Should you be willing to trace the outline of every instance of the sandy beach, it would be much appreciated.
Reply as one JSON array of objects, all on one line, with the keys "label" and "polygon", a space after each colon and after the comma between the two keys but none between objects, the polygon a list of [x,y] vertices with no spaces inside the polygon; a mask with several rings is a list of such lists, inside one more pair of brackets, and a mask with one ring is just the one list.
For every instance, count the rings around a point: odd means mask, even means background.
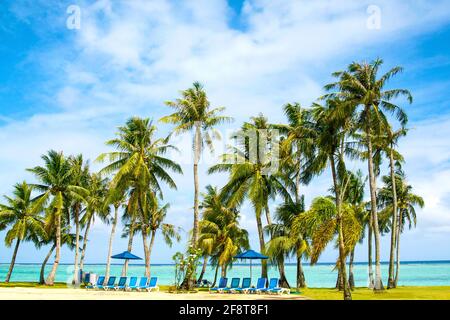
[{"label": "sandy beach", "polygon": [[253,294],[249,295],[233,294],[210,294],[206,292],[175,294],[162,291],[158,292],[134,292],[112,291],[99,291],[80,289],[74,289],[70,288],[64,289],[34,288],[24,288],[0,288],[0,300],[268,300],[282,299],[303,300],[308,298],[297,295],[257,295]]}]

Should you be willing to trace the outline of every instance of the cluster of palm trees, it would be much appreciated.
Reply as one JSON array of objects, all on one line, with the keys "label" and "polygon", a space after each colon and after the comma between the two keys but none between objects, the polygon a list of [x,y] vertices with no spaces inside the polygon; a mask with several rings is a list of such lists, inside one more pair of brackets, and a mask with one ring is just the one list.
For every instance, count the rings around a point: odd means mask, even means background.
[{"label": "cluster of palm trees", "polygon": [[[279,270],[281,285],[290,287],[284,271],[285,259],[295,258],[297,264],[296,287],[307,286],[302,264],[307,258],[314,265],[329,242],[334,242],[339,252],[336,265],[338,271],[337,288],[343,291],[345,299],[351,299],[351,290],[354,286],[353,263],[355,246],[367,236],[368,246],[369,287],[382,291],[380,236],[391,233],[388,288],[394,288],[398,282],[400,237],[405,225],[415,225],[415,206],[424,206],[422,198],[413,194],[402,168],[403,158],[396,149],[399,139],[407,133],[407,115],[397,103],[402,95],[411,104],[411,94],[406,89],[385,89],[388,80],[403,70],[398,66],[379,76],[382,61],[378,59],[372,62],[351,63],[346,70],[332,73],[336,81],[325,86],[326,93],[308,108],[304,108],[298,103],[286,104],[283,109],[287,119],[285,124],[272,124],[263,114],[250,118],[233,136],[235,142],[216,164],[208,169],[208,174],[223,173],[229,175],[225,185],[220,188],[208,185],[204,194],[200,192],[198,172],[200,160],[205,148],[213,150],[214,140],[221,138],[216,126],[233,121],[223,114],[224,107],[212,108],[204,88],[197,81],[177,99],[166,103],[174,112],[159,121],[174,125],[173,134],[192,133],[194,187],[193,224],[189,246],[202,250],[204,260],[200,280],[209,262],[225,276],[237,253],[249,248],[248,233],[239,224],[240,211],[246,200],[252,205],[259,239],[259,248]],[[83,268],[90,227],[96,217],[111,225],[106,274],[108,278],[113,240],[119,217],[119,209],[123,208],[124,235],[128,238],[128,250],[132,249],[134,235],[141,233],[144,248],[146,276],[150,275],[150,261],[155,237],[159,229],[168,244],[180,238],[177,226],[164,223],[169,204],[163,204],[163,184],[176,190],[173,173],[182,174],[181,166],[166,156],[167,151],[176,149],[170,142],[172,134],[165,138],[155,138],[157,129],[151,120],[132,117],[119,129],[116,138],[106,142],[114,151],[100,155],[96,160],[107,164],[99,173],[92,173],[81,155],[65,157],[62,153],[51,151],[42,157],[44,165],[29,169],[36,177],[39,183],[16,185],[13,197],[0,207],[0,227],[9,229],[5,241],[8,246],[17,241],[7,282],[21,241],[32,241],[38,246],[52,244],[44,264],[55,251],[55,261],[45,283],[53,284],[62,244],[66,244],[75,249],[75,283],[79,268]],[[329,195],[315,198],[307,211],[302,188],[324,172],[330,175]],[[347,169],[347,164],[366,163],[367,169],[354,172]],[[383,159],[388,161],[389,173],[382,177]],[[267,262],[262,260],[262,276],[267,278]],[[365,200],[364,190],[368,180],[369,201]],[[384,185],[377,189],[379,179]],[[276,203],[272,218],[271,207]],[[32,198],[32,191],[39,193]],[[70,233],[75,225],[75,234]]]}]

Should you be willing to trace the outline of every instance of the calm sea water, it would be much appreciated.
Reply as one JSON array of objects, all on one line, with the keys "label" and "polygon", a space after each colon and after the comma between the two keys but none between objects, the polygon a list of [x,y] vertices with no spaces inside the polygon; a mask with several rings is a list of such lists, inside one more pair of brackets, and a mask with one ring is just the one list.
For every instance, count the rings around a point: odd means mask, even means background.
[{"label": "calm sea water", "polygon": [[[407,286],[431,286],[450,285],[450,261],[445,261],[439,262],[434,261],[430,262],[405,262],[401,264],[399,284]],[[333,270],[334,264],[321,264],[314,266],[304,265],[307,283],[309,287],[334,287],[336,280],[336,271]],[[40,265],[36,264],[16,264],[10,281],[38,281],[40,269]],[[161,284],[172,284],[174,276],[174,265],[152,265],[151,270],[152,276],[158,276],[158,282]],[[367,286],[367,265],[363,263],[359,263],[354,266],[355,281],[357,286]],[[66,282],[72,280],[73,265],[59,265],[57,273],[56,280],[60,282]],[[228,271],[227,277],[249,277],[249,265],[234,265],[232,269]],[[99,274],[104,274],[105,269],[105,265],[99,264],[94,264],[90,265],[85,265],[84,271]],[[131,265],[128,272],[128,276],[142,276],[144,273],[144,265]],[[286,266],[287,277],[292,287],[295,283],[296,266],[290,264]],[[111,275],[121,276],[122,264],[116,264],[111,266]],[[8,264],[0,264],[0,281],[4,281],[8,268]],[[260,266],[254,265],[252,269],[254,284],[260,272]],[[205,278],[211,280],[214,278],[214,270],[209,266]],[[269,268],[269,277],[277,277],[279,272],[274,268]],[[388,264],[382,264],[382,269],[383,277],[387,278]],[[46,270],[47,274],[50,270],[50,264]]]}]

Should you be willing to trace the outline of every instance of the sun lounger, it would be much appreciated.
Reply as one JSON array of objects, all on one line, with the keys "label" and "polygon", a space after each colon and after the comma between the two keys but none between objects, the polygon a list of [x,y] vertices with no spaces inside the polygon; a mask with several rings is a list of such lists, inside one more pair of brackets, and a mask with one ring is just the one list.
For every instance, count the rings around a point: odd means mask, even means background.
[{"label": "sun lounger", "polygon": [[279,280],[278,278],[271,278],[269,282],[269,284],[268,288],[264,288],[260,289],[257,290],[257,293],[266,293],[264,292],[270,293],[272,289],[278,288],[278,284]]},{"label": "sun lounger", "polygon": [[210,288],[209,290],[210,294],[212,292],[219,292],[225,288],[226,288],[228,280],[229,279],[225,277],[221,277],[219,281],[219,285],[218,287]]},{"label": "sun lounger", "polygon": [[125,286],[125,290],[127,291],[131,291],[132,290],[137,289],[137,277],[131,277],[128,285]]},{"label": "sun lounger", "polygon": [[157,277],[152,277],[151,276],[150,281],[147,287],[146,286],[146,290],[149,292],[154,291],[159,291],[159,287],[157,285]]},{"label": "sun lounger", "polygon": [[95,284],[90,285],[86,285],[85,289],[97,289],[101,286],[103,286],[105,280],[105,276],[99,276],[98,280],[97,278],[97,283]]},{"label": "sun lounger", "polygon": [[136,288],[137,291],[144,290],[146,290],[148,281],[148,278],[146,277],[141,277],[139,284]]},{"label": "sun lounger", "polygon": [[222,293],[226,292],[230,292],[232,293],[235,289],[239,288],[240,282],[240,278],[232,278],[231,284],[230,286],[222,289],[218,291]]},{"label": "sun lounger", "polygon": [[109,277],[107,284],[102,288],[106,291],[110,289],[114,289],[115,288],[115,284],[116,278],[115,276],[110,276],[112,277]]},{"label": "sun lounger", "polygon": [[125,290],[126,287],[127,277],[120,277],[119,280],[118,285],[114,288],[116,291],[119,290]]},{"label": "sun lounger", "polygon": [[267,278],[259,278],[257,282],[257,286],[254,288],[250,288],[245,292],[248,293],[259,293],[259,290],[265,289],[266,288]]},{"label": "sun lounger", "polygon": [[242,285],[241,287],[235,289],[231,289],[231,292],[234,293],[238,292],[241,293],[247,293],[251,286],[251,278],[243,278]]}]

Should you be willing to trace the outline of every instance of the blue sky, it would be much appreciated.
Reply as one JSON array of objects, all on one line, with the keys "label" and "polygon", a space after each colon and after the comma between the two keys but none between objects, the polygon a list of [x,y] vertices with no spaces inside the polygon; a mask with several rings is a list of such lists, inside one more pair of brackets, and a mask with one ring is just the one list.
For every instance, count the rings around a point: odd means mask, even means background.
[{"label": "blue sky", "polygon": [[[355,60],[369,60],[382,56],[386,68],[402,65],[406,71],[389,84],[393,87],[405,87],[413,92],[414,104],[406,106],[410,119],[411,132],[399,145],[405,157],[408,180],[425,199],[426,207],[418,212],[418,228],[405,233],[402,239],[402,258],[407,260],[450,259],[445,244],[450,242],[450,141],[450,104],[447,94],[450,88],[450,4],[446,1],[274,1],[263,0],[231,1],[220,0],[208,1],[39,1],[23,0],[0,2],[0,141],[2,148],[0,156],[0,194],[10,194],[13,184],[24,179],[35,181],[24,169],[40,163],[40,155],[52,148],[70,154],[81,152],[92,161],[99,153],[109,150],[103,144],[128,117],[136,115],[158,119],[168,112],[163,102],[177,97],[178,92],[197,80],[204,84],[213,105],[226,107],[228,115],[235,117],[235,124],[220,128],[225,132],[237,127],[250,116],[263,112],[273,122],[284,121],[280,106],[296,100],[306,107],[323,93],[322,86],[331,80],[330,74]],[[176,159],[183,164],[185,175],[176,177],[180,192],[166,191],[166,200],[172,204],[168,219],[186,230],[190,229],[192,200],[192,170],[186,154]],[[97,222],[92,231],[87,256],[87,262],[105,262],[110,227]],[[331,182],[326,172],[303,189],[307,202],[326,192]],[[24,244],[18,256],[18,262],[40,262],[46,252],[45,248],[38,251],[30,244]],[[173,253],[184,248],[182,243],[170,249],[158,240],[152,262],[159,263],[169,262]],[[66,27],[67,7],[74,4],[81,8],[81,29],[72,31]],[[257,245],[251,207],[247,203],[242,209],[242,224],[250,231],[253,247]],[[381,28],[373,30],[366,27],[369,4],[380,8]],[[209,162],[205,159],[200,178],[201,186],[210,183],[223,184],[225,176],[208,177],[205,172]],[[9,261],[12,251],[0,244],[0,262]],[[320,261],[335,261],[337,252],[329,247]],[[114,251],[123,251],[127,242],[118,235],[115,240]],[[366,261],[366,244],[356,249],[356,260]],[[72,262],[72,253],[64,249],[62,261]],[[383,240],[382,257],[387,258],[388,237]],[[188,138],[174,141],[181,146],[189,145]],[[160,126],[160,136],[165,135],[171,127]],[[140,239],[136,239],[136,253],[142,252]],[[365,168],[361,163],[353,163],[353,168]],[[92,167],[97,170],[101,165],[93,163]]]}]

